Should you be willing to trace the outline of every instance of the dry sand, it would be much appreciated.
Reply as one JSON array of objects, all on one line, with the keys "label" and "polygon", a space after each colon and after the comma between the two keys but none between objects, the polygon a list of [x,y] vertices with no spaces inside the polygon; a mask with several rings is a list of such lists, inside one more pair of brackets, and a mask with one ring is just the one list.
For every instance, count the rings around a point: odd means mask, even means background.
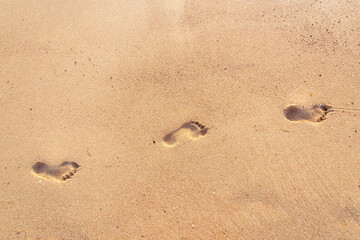
[{"label": "dry sand", "polygon": [[[283,109],[292,104],[311,111],[313,105],[324,104],[337,108],[360,109],[360,3],[356,0],[331,0],[221,1],[215,0],[187,1],[183,0],[161,1],[34,1],[1,0],[0,8],[0,239],[360,239],[360,111],[330,113],[320,123],[287,120]],[[81,165],[79,171],[68,162]]]}]

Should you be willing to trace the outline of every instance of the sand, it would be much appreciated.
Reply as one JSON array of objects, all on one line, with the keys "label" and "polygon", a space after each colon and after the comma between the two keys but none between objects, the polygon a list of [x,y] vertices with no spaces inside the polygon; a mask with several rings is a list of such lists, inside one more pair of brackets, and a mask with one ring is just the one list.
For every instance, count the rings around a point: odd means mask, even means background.
[{"label": "sand", "polygon": [[[182,0],[150,1],[18,1],[2,0],[0,7],[0,239],[359,239],[360,233],[360,111],[360,46],[360,2],[353,0],[331,0],[217,1],[213,0],[187,1]],[[312,112],[286,118],[283,111],[288,105],[309,111],[321,103],[334,108],[356,109],[352,111],[333,111],[320,120]]]}]

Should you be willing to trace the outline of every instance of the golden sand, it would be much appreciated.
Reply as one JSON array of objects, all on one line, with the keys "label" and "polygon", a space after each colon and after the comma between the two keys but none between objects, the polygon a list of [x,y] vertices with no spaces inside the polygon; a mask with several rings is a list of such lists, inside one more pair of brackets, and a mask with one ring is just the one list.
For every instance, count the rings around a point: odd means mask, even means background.
[{"label": "golden sand", "polygon": [[[359,239],[360,233],[360,112],[360,3],[354,0],[274,1],[217,0],[113,1],[24,1],[2,0],[0,6],[0,239]],[[329,109],[319,107],[326,105],[341,110],[328,114]]]}]

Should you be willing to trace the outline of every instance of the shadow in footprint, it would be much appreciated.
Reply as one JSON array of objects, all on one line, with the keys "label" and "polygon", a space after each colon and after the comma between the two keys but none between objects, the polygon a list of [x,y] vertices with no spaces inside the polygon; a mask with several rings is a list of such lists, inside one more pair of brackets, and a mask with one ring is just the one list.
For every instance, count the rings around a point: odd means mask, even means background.
[{"label": "shadow in footprint", "polygon": [[61,164],[62,165],[56,166],[50,166],[43,162],[37,162],[32,168],[36,176],[41,177],[48,178],[57,181],[63,182],[68,180],[79,170],[81,166],[75,162],[70,162],[66,161]]},{"label": "shadow in footprint", "polygon": [[292,121],[302,122],[319,123],[325,120],[328,114],[334,112],[345,112],[360,111],[359,109],[334,108],[331,106],[323,104],[318,104],[310,107],[306,107],[301,105],[288,105],[284,110],[284,115],[287,120]]},{"label": "shadow in footprint", "polygon": [[178,129],[166,135],[163,139],[163,144],[168,147],[172,147],[176,145],[181,142],[186,141],[197,140],[202,137],[204,137],[207,133],[209,129],[209,128],[203,125],[198,122],[192,121],[191,121],[184,124]]}]

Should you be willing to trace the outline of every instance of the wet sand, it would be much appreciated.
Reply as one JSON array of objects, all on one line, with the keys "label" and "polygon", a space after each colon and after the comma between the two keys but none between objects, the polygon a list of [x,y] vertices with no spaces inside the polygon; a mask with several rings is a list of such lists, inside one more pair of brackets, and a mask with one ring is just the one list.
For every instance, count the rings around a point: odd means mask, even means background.
[{"label": "wet sand", "polygon": [[[360,234],[360,117],[360,49],[360,3],[356,1],[209,1],[43,1],[5,1],[0,6],[0,183],[0,239],[357,239]],[[307,112],[321,105],[355,110],[324,113]],[[287,115],[286,107],[293,104],[300,115]]]}]

